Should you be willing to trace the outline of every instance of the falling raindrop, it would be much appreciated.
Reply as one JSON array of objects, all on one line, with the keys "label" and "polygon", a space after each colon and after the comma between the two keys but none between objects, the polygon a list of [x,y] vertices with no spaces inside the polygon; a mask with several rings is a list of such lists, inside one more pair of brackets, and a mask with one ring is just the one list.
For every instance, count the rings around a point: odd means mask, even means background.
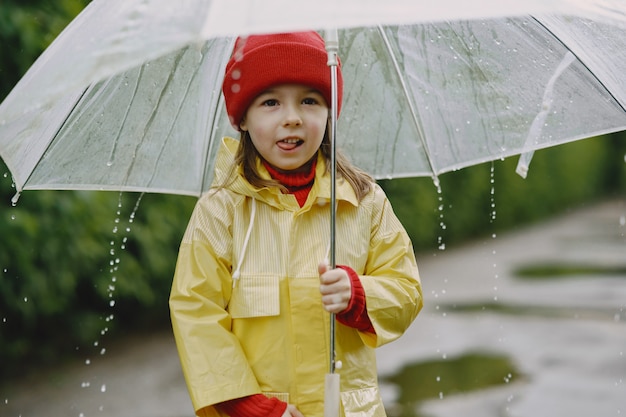
[{"label": "falling raindrop", "polygon": [[[435,185],[437,190],[438,198],[438,204],[439,220],[439,224],[441,231],[445,231],[447,227],[444,218],[444,206],[442,189],[439,182],[435,180]],[[439,250],[445,250],[445,244],[443,241],[443,235],[438,235],[437,242]]]},{"label": "falling raindrop", "polygon": [[107,385],[103,384],[100,389],[100,390],[102,393],[106,392],[106,386]]}]

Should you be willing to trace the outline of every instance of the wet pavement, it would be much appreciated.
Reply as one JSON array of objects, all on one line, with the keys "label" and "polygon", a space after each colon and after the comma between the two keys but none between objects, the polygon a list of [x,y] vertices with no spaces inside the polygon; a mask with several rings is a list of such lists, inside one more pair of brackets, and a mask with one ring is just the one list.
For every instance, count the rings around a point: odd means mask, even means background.
[{"label": "wet pavement", "polygon": [[[380,376],[396,375],[410,364],[433,361],[451,361],[473,351],[508,357],[514,364],[520,375],[502,375],[501,385],[450,395],[446,394],[418,403],[413,410],[405,410],[404,415],[440,417],[523,417],[586,417],[626,415],[626,203],[626,199],[595,204],[538,224],[441,251],[417,255],[425,293],[426,307],[406,334],[399,340],[378,350]],[[0,393],[0,417],[189,417],[193,415],[171,334],[164,332],[143,336],[135,336],[109,347],[106,354],[86,364],[83,359],[74,364],[17,382]],[[390,410],[398,410],[395,404],[405,388],[384,382],[383,397]],[[431,382],[434,386],[446,383],[438,377]]]}]

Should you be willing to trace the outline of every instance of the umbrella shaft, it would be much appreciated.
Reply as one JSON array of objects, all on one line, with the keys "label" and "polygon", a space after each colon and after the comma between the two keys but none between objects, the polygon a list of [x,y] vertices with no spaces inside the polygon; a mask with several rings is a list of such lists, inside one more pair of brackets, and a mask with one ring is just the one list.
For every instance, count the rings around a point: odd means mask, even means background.
[{"label": "umbrella shaft", "polygon": [[[328,64],[330,68],[331,82],[330,124],[330,130],[329,134],[331,146],[330,168],[331,176],[330,215],[330,242],[329,265],[331,269],[336,268],[336,173],[337,169],[336,164],[336,135],[337,113],[337,104],[338,100],[337,93],[337,44],[333,42],[327,42],[328,58],[329,56]],[[331,313],[330,318],[330,349],[329,366],[331,374],[335,372],[335,314]]]}]

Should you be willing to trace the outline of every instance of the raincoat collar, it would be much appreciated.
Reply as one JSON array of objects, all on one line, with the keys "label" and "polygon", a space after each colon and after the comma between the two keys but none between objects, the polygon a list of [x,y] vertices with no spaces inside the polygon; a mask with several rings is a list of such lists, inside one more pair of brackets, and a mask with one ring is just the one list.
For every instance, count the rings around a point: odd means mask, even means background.
[{"label": "raincoat collar", "polygon": [[[313,204],[326,203],[330,202],[330,175],[327,171],[327,165],[324,157],[319,152],[314,182],[308,198],[304,206],[300,208],[294,196],[282,193],[279,189],[266,187],[260,188],[251,185],[243,176],[241,167],[237,167],[237,174],[235,180],[229,181],[228,176],[231,172],[239,142],[238,140],[230,137],[224,137],[216,158],[216,172],[212,188],[217,187],[221,184],[226,184],[226,188],[236,193],[248,196],[280,209],[299,210],[308,210]],[[338,203],[342,201],[348,202],[354,206],[358,206],[358,200],[354,191],[349,183],[343,179],[337,178],[336,194]],[[257,169],[263,178],[271,179],[271,176],[260,160],[257,160]]]}]

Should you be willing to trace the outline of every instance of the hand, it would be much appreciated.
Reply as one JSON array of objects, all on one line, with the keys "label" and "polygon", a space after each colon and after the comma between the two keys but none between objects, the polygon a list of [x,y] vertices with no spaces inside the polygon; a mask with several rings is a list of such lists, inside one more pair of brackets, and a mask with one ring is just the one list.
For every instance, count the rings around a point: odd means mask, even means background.
[{"label": "hand", "polygon": [[286,409],[282,416],[283,417],[304,417],[304,416],[294,405],[290,404],[289,404]]},{"label": "hand", "polygon": [[319,263],[318,270],[320,277],[320,292],[322,296],[322,303],[325,310],[331,313],[337,314],[342,312],[347,309],[352,295],[351,281],[346,271],[340,268],[329,270],[329,266],[325,263]]}]

